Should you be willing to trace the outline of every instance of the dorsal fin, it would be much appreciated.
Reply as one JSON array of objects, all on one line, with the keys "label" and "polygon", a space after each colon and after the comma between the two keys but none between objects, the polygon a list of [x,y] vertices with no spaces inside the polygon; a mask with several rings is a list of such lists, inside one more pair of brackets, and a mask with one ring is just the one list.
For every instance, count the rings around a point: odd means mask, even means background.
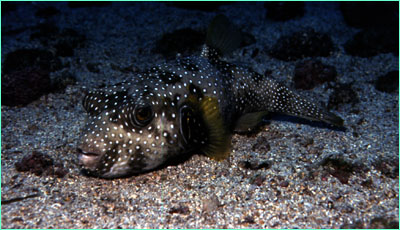
[{"label": "dorsal fin", "polygon": [[239,47],[241,43],[242,39],[241,31],[232,23],[230,22],[228,18],[223,15],[217,15],[211,22],[207,30],[206,45],[212,48],[217,50],[220,54],[225,55],[229,54]]}]

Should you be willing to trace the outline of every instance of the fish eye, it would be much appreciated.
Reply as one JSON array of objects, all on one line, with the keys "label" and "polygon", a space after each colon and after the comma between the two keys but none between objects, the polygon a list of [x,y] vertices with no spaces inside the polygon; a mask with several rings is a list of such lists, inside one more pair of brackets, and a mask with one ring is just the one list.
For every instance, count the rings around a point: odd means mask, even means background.
[{"label": "fish eye", "polygon": [[146,105],[142,106],[143,105],[139,105],[135,107],[135,108],[133,116],[133,124],[134,124],[141,127],[146,126],[152,119],[154,114],[153,113],[152,107],[150,105]]}]

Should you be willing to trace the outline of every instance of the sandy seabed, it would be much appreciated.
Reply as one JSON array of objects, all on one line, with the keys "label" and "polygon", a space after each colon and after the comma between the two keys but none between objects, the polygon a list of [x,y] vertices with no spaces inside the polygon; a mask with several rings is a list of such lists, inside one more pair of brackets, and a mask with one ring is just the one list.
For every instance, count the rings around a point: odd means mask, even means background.
[{"label": "sandy seabed", "polygon": [[[61,28],[72,28],[86,36],[86,46],[74,50],[74,56],[61,58],[65,69],[53,73],[53,77],[65,70],[77,77],[76,84],[68,85],[64,92],[48,94],[24,107],[1,107],[1,228],[322,228],[398,226],[399,210],[399,188],[398,171],[389,174],[386,167],[398,164],[399,141],[398,124],[398,93],[390,94],[377,91],[372,82],[389,71],[398,69],[398,57],[389,53],[367,58],[348,56],[342,45],[359,30],[346,25],[336,3],[307,3],[304,17],[284,22],[274,22],[265,18],[266,12],[262,2],[222,5],[216,13],[176,8],[163,3],[127,3],[104,7],[70,8],[64,3],[51,4],[60,12],[47,21]],[[336,67],[339,83],[352,83],[361,101],[354,106],[344,105],[334,112],[345,120],[346,132],[307,123],[300,123],[285,119],[273,119],[258,133],[251,136],[234,135],[232,153],[228,160],[215,162],[202,155],[195,155],[185,162],[141,175],[111,180],[88,177],[81,173],[77,161],[76,148],[85,119],[85,113],[80,103],[85,89],[115,83],[129,77],[112,66],[146,68],[165,60],[162,56],[153,52],[156,42],[164,33],[187,27],[197,30],[205,30],[208,23],[218,13],[223,13],[242,29],[255,37],[256,42],[235,52],[228,59],[252,68],[261,73],[268,69],[274,78],[290,86],[296,61],[284,62],[270,57],[265,50],[271,47],[281,35],[309,27],[330,35],[337,49],[328,57],[318,58],[324,63]],[[2,61],[7,53],[22,48],[42,48],[41,42],[29,40],[30,29],[44,20],[35,16],[35,11],[46,3],[23,5],[2,17],[2,29],[29,28],[20,33],[2,36]],[[28,172],[18,172],[14,164],[34,151],[45,153],[69,171],[64,177],[49,175],[38,176]],[[306,96],[327,103],[331,90],[325,84],[311,90],[299,92]],[[244,167],[244,161],[251,165],[267,162],[268,167]],[[98,71],[88,71],[88,63],[96,64]],[[249,56],[255,48],[261,51],[254,59]],[[335,167],[334,162],[346,162]]]}]

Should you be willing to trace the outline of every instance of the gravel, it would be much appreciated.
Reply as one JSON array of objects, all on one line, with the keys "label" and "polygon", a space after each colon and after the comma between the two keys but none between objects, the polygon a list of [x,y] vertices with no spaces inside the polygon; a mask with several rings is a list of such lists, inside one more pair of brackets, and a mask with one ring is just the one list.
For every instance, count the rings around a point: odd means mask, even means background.
[{"label": "gravel", "polygon": [[[23,107],[1,106],[1,228],[341,228],[398,227],[399,213],[399,156],[399,116],[398,90],[393,94],[377,91],[373,85],[379,76],[398,69],[399,58],[390,53],[364,58],[350,56],[345,53],[343,44],[360,30],[345,25],[337,3],[306,3],[304,17],[282,22],[266,20],[266,11],[261,2],[239,3],[220,6],[217,12],[209,12],[175,8],[165,3],[122,3],[112,2],[112,6],[69,8],[66,3],[20,2],[14,11],[2,13],[2,63],[7,53],[22,48],[48,48],[38,41],[28,39],[37,24],[45,22],[54,24],[61,28],[72,28],[86,36],[85,46],[75,48],[73,57],[61,57],[64,69],[50,73],[54,79],[66,72],[74,75],[78,81],[61,92],[53,92]],[[257,42],[241,49],[225,59],[246,65],[261,73],[271,69],[271,77],[291,87],[296,61],[284,62],[268,56],[267,52],[279,37],[306,28],[329,34],[337,48],[330,56],[318,58],[324,63],[336,67],[338,83],[351,83],[360,100],[356,105],[341,105],[335,112],[345,120],[346,130],[333,129],[326,126],[285,116],[274,116],[258,133],[250,135],[234,135],[232,155],[226,161],[216,162],[202,155],[195,155],[185,162],[141,175],[110,180],[89,177],[81,173],[77,162],[76,148],[85,119],[85,113],[80,103],[85,89],[115,83],[132,76],[117,70],[111,66],[136,68],[140,70],[163,61],[163,56],[152,52],[158,40],[166,33],[187,27],[204,32],[208,23],[217,13],[223,13],[244,31],[252,34]],[[39,152],[51,158],[55,165],[62,165],[67,174],[61,177],[50,174],[36,175],[30,172],[17,172],[15,164],[34,152]],[[333,90],[327,82],[311,90],[300,93],[319,102],[327,103]],[[36,17],[34,12],[46,6],[54,6],[59,12],[47,18]],[[87,69],[87,63],[94,63],[97,69],[94,73]],[[256,48],[261,51],[253,59],[251,55]],[[269,167],[256,167],[267,162]]]}]

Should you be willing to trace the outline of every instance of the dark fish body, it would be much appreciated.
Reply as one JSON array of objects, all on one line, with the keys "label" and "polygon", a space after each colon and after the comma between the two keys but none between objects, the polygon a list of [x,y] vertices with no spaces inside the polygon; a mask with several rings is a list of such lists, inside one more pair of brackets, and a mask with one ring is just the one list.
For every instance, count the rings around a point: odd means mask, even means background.
[{"label": "dark fish body", "polygon": [[[245,121],[249,127],[258,123],[265,112],[279,112],[314,120],[323,121],[340,127],[343,123],[342,119],[310,102],[276,82],[259,74],[220,60],[218,54],[229,52],[238,42],[231,39],[223,43],[225,47],[221,47],[213,37],[207,37],[208,46],[204,46],[202,55],[176,59],[176,61],[159,65],[136,76],[130,81],[126,81],[106,89],[89,91],[84,99],[83,105],[90,116],[80,146],[80,162],[86,170],[95,175],[110,178],[148,171],[164,163],[167,159],[191,152],[202,152],[214,159],[221,160],[229,156],[232,132]],[[227,23],[225,18],[217,17],[211,24],[208,32],[212,33],[221,22],[227,30],[221,33],[236,33],[232,25]]]}]

